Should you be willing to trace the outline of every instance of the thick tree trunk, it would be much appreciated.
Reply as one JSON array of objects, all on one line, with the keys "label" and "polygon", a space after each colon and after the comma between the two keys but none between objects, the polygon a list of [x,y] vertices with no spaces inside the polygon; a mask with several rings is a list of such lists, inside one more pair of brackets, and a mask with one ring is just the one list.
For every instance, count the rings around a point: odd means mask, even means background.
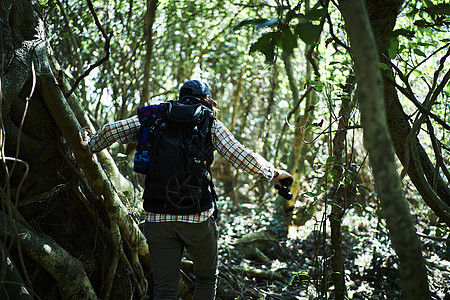
[{"label": "thick tree trunk", "polygon": [[412,222],[407,204],[403,196],[400,179],[396,169],[393,145],[388,130],[385,115],[383,83],[378,63],[378,53],[365,6],[363,0],[354,1],[346,0],[339,0],[340,9],[345,21],[345,27],[351,43],[351,51],[355,67],[356,76],[358,84],[357,93],[360,104],[361,121],[364,131],[364,137],[365,145],[368,151],[378,193],[382,208],[383,216],[386,220],[394,248],[399,258],[403,289],[408,299],[428,299],[430,296],[425,265],[421,250],[421,245]]},{"label": "thick tree trunk", "polygon": [[145,238],[135,222],[127,214],[127,210],[114,190],[109,180],[101,167],[92,161],[89,155],[81,146],[78,134],[82,132],[78,122],[69,107],[61,90],[58,86],[55,80],[48,65],[48,69],[40,75],[40,90],[43,95],[48,108],[62,133],[75,155],[89,182],[97,194],[104,196],[104,203],[111,221],[118,222],[122,232],[134,249],[144,255],[148,253],[148,246]]},{"label": "thick tree trunk", "polygon": [[[388,70],[383,78],[384,91],[387,121],[397,156],[405,167],[407,167],[407,172],[411,180],[425,201],[436,214],[450,227],[450,188],[439,175],[435,178],[435,168],[430,160],[427,153],[415,135],[407,143],[407,138],[411,132],[411,127],[409,122],[409,118],[404,111],[397,94],[396,88],[390,80],[393,70]],[[383,55],[380,60],[390,66],[387,49],[390,37],[394,27],[399,10],[403,2],[402,0],[379,1],[380,0],[367,0],[367,7],[369,16],[378,46]],[[432,188],[436,184],[436,191]]]},{"label": "thick tree trunk", "polygon": [[[78,135],[80,127],[50,67],[45,40],[45,29],[38,1],[32,0],[0,1],[1,43],[1,124],[2,166],[0,170],[0,199],[2,204],[0,208],[2,233],[0,237],[4,242],[19,241],[17,253],[27,255],[24,272],[37,261],[47,271],[25,283],[31,294],[48,299],[58,297],[82,299],[95,299],[101,289],[105,300],[117,284],[124,286],[132,285],[129,293],[144,297],[147,285],[140,266],[138,253],[149,266],[148,246],[135,220],[131,218],[121,200],[132,196],[132,186],[121,176],[107,176],[105,172],[117,172],[114,162],[106,155],[99,156],[106,170],[92,160],[89,154],[82,149]],[[111,185],[111,181],[124,183],[129,194],[118,194]],[[134,272],[119,279],[122,267]],[[23,280],[16,280],[18,285],[23,285]],[[42,238],[46,234],[54,239]],[[58,288],[53,289],[56,280]]]},{"label": "thick tree trunk", "polygon": [[[10,191],[13,198],[20,202],[23,199],[42,194],[52,189],[59,183],[57,173],[60,169],[60,176],[70,177],[70,170],[61,170],[60,168],[64,163],[59,151],[58,130],[41,100],[40,95],[31,92],[35,89],[36,75],[40,70],[38,61],[42,59],[43,50],[45,46],[45,31],[43,21],[35,16],[39,13],[38,3],[27,1],[0,1],[0,19],[2,27],[1,42],[1,86],[2,123],[5,131],[2,135],[2,149],[11,161],[18,158],[25,162],[17,165],[12,170],[12,165],[4,161],[11,169],[7,171],[5,167],[0,169],[0,181],[3,187],[8,174],[12,187]],[[24,163],[30,168],[26,180],[17,192],[17,188],[25,173]],[[48,140],[54,141],[50,144]]]}]

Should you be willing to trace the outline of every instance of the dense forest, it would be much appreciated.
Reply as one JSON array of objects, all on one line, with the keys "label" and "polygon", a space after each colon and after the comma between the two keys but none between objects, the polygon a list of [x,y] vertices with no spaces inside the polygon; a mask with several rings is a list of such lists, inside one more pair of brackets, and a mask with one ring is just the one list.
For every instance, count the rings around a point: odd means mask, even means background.
[{"label": "dense forest", "polygon": [[[274,186],[235,169],[217,154],[212,170],[219,199],[219,269],[217,299],[450,299],[450,3],[434,0],[334,0],[302,1],[208,0],[190,1],[156,0],[0,0],[0,86],[1,117],[0,222],[0,299],[144,299],[152,297],[152,275],[147,243],[140,227],[144,177],[132,171],[136,144],[116,144],[91,158],[81,147],[80,135],[91,135],[107,122],[132,117],[140,106],[176,99],[181,84],[191,78],[208,82],[219,109],[217,116],[239,141],[294,176],[292,201],[278,196]],[[190,258],[184,256],[179,299],[191,299],[194,280]]]}]

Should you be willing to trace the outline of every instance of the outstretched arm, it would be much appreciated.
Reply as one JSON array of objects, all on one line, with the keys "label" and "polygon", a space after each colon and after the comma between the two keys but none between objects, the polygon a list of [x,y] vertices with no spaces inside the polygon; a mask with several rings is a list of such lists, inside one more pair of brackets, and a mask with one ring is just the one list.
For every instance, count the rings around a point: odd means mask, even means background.
[{"label": "outstretched arm", "polygon": [[109,123],[105,125],[91,137],[88,139],[86,135],[83,139],[80,134],[81,141],[81,145],[92,153],[98,152],[110,146],[115,142],[126,143],[137,140],[138,133],[140,126],[139,120],[137,116],[132,117],[127,119]]},{"label": "outstretched arm", "polygon": [[215,120],[212,130],[213,145],[219,153],[221,155],[236,168],[241,169],[250,174],[258,176],[263,180],[268,181],[272,180],[279,185],[280,185],[279,179],[289,178],[293,179],[293,176],[286,171],[277,169],[269,162],[261,156],[240,143],[221,121]]}]

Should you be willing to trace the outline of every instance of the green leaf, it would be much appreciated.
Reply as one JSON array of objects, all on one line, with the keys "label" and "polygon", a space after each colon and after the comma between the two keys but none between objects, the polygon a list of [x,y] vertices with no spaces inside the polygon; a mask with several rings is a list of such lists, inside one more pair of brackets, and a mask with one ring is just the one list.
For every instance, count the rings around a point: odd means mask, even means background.
[{"label": "green leaf", "polygon": [[379,67],[383,70],[388,70],[388,65],[384,63],[379,62]]},{"label": "green leaf", "polygon": [[426,8],[425,11],[431,15],[450,15],[450,4],[446,3],[442,3],[435,5],[431,5]]},{"label": "green leaf", "polygon": [[416,34],[414,33],[416,32],[405,29],[401,28],[403,29],[398,29],[393,31],[392,34],[392,36],[399,36],[412,37]]},{"label": "green leaf", "polygon": [[343,184],[347,185],[350,185],[353,181],[353,179],[349,176],[347,177],[345,177],[345,183]]},{"label": "green leaf", "polygon": [[390,58],[392,59],[396,58],[395,57],[398,53],[398,49],[399,45],[398,41],[396,37],[394,37],[389,40],[388,53]]},{"label": "green leaf", "polygon": [[437,14],[448,15],[450,15],[450,4],[443,4],[439,5],[435,5],[438,7],[433,11]]},{"label": "green leaf", "polygon": [[329,171],[328,169],[328,173],[331,177],[336,178],[337,178],[338,170],[334,169],[330,169]]},{"label": "green leaf", "polygon": [[335,159],[335,157],[333,156],[329,156],[326,161],[326,163],[327,165],[332,164],[334,163]]},{"label": "green leaf", "polygon": [[236,31],[246,26],[251,25],[258,25],[265,22],[270,21],[266,19],[245,19],[243,20],[233,27],[233,31]]},{"label": "green leaf", "polygon": [[423,0],[424,3],[426,7],[429,7],[427,8],[434,6],[433,3],[429,0]]},{"label": "green leaf", "polygon": [[297,47],[297,40],[295,36],[291,31],[289,27],[287,27],[283,29],[281,33],[280,45],[284,51],[289,54],[292,54],[294,49]]},{"label": "green leaf", "polygon": [[300,23],[296,26],[295,31],[296,34],[307,44],[312,44],[316,42],[323,28],[318,25],[315,25],[309,22],[307,23]]},{"label": "green leaf", "polygon": [[250,48],[250,54],[254,52],[260,52],[265,55],[265,58],[267,63],[271,63],[274,61],[275,55],[275,47],[276,43],[279,38],[279,33],[277,32],[272,32],[262,35]]},{"label": "green leaf", "polygon": [[419,56],[426,57],[425,53],[418,49],[414,49],[413,52],[417,55]]},{"label": "green leaf", "polygon": [[285,21],[288,22],[294,18],[298,18],[303,15],[301,14],[296,13],[294,10],[289,10],[286,15]]},{"label": "green leaf", "polygon": [[357,187],[360,188],[361,188],[367,191],[367,192],[371,192],[373,191],[369,188],[363,185],[357,184]]},{"label": "green leaf", "polygon": [[267,33],[258,38],[258,39],[250,48],[250,53],[256,52],[257,51],[264,52],[267,48],[271,42],[273,37],[273,33]]},{"label": "green leaf", "polygon": [[351,204],[350,204],[349,208],[353,208],[358,209],[361,211],[365,208],[359,203],[353,203]]},{"label": "green leaf", "polygon": [[267,20],[263,21],[256,25],[256,29],[258,29],[258,30],[265,27],[271,27],[275,26],[278,22],[279,19],[277,17]]},{"label": "green leaf", "polygon": [[419,77],[423,75],[423,74],[420,70],[414,69],[412,73],[413,74],[417,77]]},{"label": "green leaf", "polygon": [[325,89],[325,84],[320,81],[316,80],[310,80],[308,81],[311,86],[313,86],[315,90],[319,92],[323,91],[324,87]]},{"label": "green leaf", "polygon": [[252,19],[248,18],[243,20],[236,25],[231,30],[236,31],[246,26],[254,25],[256,29],[260,29],[266,27],[271,27],[276,26],[279,20],[278,18],[266,19]]},{"label": "green leaf", "polygon": [[321,194],[321,192],[308,192],[304,193],[301,195],[302,197],[306,196],[314,198]]},{"label": "green leaf", "polygon": [[324,8],[316,8],[307,12],[304,17],[309,20],[313,21],[314,20],[319,20],[324,16],[326,12]]},{"label": "green leaf", "polygon": [[432,46],[436,46],[436,45],[429,43],[422,42],[418,42],[417,45],[422,46],[427,46],[425,47]]},{"label": "green leaf", "polygon": [[418,20],[414,22],[414,25],[418,27],[428,27],[430,24],[424,20]]}]

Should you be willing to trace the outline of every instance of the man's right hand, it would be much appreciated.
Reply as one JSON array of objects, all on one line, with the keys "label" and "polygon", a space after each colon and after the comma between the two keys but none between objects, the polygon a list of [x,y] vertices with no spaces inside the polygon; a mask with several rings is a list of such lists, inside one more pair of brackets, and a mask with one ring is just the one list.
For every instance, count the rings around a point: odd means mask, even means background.
[{"label": "man's right hand", "polygon": [[[281,188],[282,184],[280,182],[281,179],[284,179],[289,178],[293,180],[294,180],[294,177],[290,174],[287,172],[283,170],[276,169],[275,168],[274,173],[276,176],[275,175],[272,179],[272,181],[279,185]],[[279,175],[276,175],[277,174]]]},{"label": "man's right hand", "polygon": [[86,132],[84,132],[84,138],[83,136],[80,131],[79,133],[79,137],[81,146],[86,152],[88,156],[93,162],[93,155],[90,150],[88,142],[89,138]]},{"label": "man's right hand", "polygon": [[90,152],[89,149],[88,141],[88,137],[85,131],[84,134],[84,138],[83,136],[80,131],[79,134],[80,143],[83,149]]}]

